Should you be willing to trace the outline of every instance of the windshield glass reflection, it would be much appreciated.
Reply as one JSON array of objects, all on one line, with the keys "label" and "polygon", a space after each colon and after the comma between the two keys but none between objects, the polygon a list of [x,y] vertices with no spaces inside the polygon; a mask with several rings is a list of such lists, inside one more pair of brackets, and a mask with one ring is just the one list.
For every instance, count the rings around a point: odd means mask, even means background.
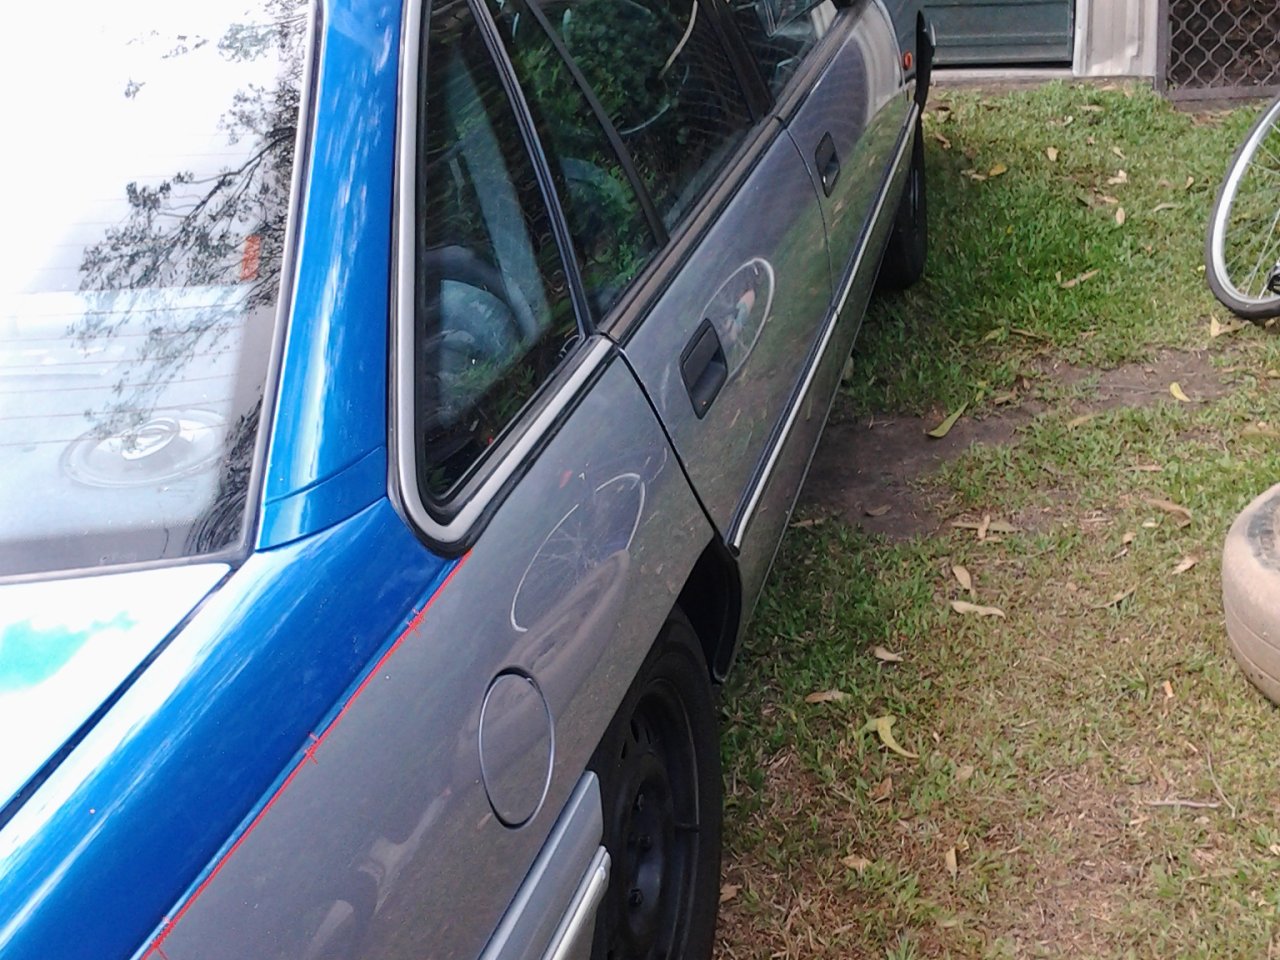
[{"label": "windshield glass reflection", "polygon": [[[0,103],[0,128],[9,133],[7,230],[0,234],[0,484],[7,504],[0,518],[0,576],[180,557],[225,550],[245,535],[247,491],[279,292],[298,119],[308,7],[304,0],[211,0],[198,6],[145,0],[109,5],[71,0],[66,4],[17,10],[18,25],[0,35],[0,77],[11,94]],[[30,38],[58,36],[57,56]]]}]

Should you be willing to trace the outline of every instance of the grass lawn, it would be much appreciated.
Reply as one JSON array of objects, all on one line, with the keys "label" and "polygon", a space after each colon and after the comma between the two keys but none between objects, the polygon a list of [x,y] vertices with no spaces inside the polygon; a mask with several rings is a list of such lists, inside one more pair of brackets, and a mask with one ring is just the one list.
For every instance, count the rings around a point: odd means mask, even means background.
[{"label": "grass lawn", "polygon": [[[1237,511],[1280,477],[1280,336],[1254,327],[1236,328],[1208,294],[1200,265],[1203,228],[1218,180],[1255,110],[1198,116],[1176,112],[1147,90],[1058,85],[996,96],[936,90],[926,118],[932,246],[927,277],[914,290],[875,303],[834,415],[827,462],[858,471],[859,437],[896,429],[903,454],[950,441],[956,452],[904,482],[872,511],[805,494],[723,701],[727,816],[719,955],[725,957],[1280,957],[1280,714],[1246,683],[1228,652],[1219,591],[1220,544]],[[967,403],[948,441],[923,433]],[[1001,615],[956,612],[953,600],[997,609]],[[892,751],[875,729],[876,718],[892,718]]]}]

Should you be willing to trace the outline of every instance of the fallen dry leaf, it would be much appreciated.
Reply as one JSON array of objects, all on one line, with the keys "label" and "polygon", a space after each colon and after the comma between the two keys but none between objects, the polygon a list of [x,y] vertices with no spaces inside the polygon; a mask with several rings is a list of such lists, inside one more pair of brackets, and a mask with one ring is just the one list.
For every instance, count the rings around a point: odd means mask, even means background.
[{"label": "fallen dry leaf", "polygon": [[1122,226],[1125,224],[1127,217],[1125,209],[1122,206],[1117,208],[1114,218],[1117,225]]},{"label": "fallen dry leaf", "polygon": [[1190,525],[1193,519],[1191,511],[1185,507],[1166,499],[1148,498],[1146,502],[1150,505],[1178,517],[1177,526],[1182,527]]},{"label": "fallen dry leaf", "polygon": [[892,795],[893,785],[892,777],[885,777],[877,786],[870,791],[869,796],[870,800],[874,803],[878,803],[887,800]]},{"label": "fallen dry leaf", "polygon": [[1081,111],[1099,113],[1105,112],[1102,106],[1090,104],[1080,106]]},{"label": "fallen dry leaf", "polygon": [[1139,464],[1128,468],[1132,472],[1146,472],[1155,473],[1162,472],[1164,468],[1161,464]]},{"label": "fallen dry leaf", "polygon": [[1262,422],[1257,422],[1259,423],[1246,425],[1241,432],[1242,437],[1260,437],[1270,439],[1280,439],[1280,430],[1267,424]]},{"label": "fallen dry leaf", "polygon": [[1130,589],[1118,592],[1105,602],[1093,606],[1094,609],[1105,609],[1113,607],[1117,607],[1130,597],[1135,593],[1136,588],[1128,588]]},{"label": "fallen dry leaf", "polygon": [[952,565],[951,569],[954,576],[957,581],[963,589],[971,594],[975,593],[971,576],[967,569],[961,565]]},{"label": "fallen dry leaf", "polygon": [[1097,275],[1101,271],[1098,269],[1092,269],[1060,283],[1061,289],[1071,289],[1078,285],[1087,281]]},{"label": "fallen dry leaf", "polygon": [[719,901],[722,905],[734,899],[741,890],[741,884],[736,884],[728,883],[723,885],[720,890]]},{"label": "fallen dry leaf", "polygon": [[968,781],[972,777],[975,772],[975,766],[966,764],[957,768],[954,775],[956,781],[962,783]]},{"label": "fallen dry leaf", "polygon": [[837,702],[845,700],[848,695],[842,691],[835,689],[820,691],[809,694],[804,698],[806,703],[813,704],[817,704],[829,702]]},{"label": "fallen dry leaf", "polygon": [[1177,209],[1179,205],[1171,202],[1162,202],[1153,208],[1152,213],[1158,213],[1166,210]]},{"label": "fallen dry leaf", "polygon": [[863,856],[855,854],[851,854],[840,861],[846,868],[851,869],[860,875],[871,865],[871,861]]},{"label": "fallen dry leaf", "polygon": [[935,140],[942,145],[943,149],[949,150],[953,147],[951,141],[945,136],[939,132],[934,131],[932,135]]},{"label": "fallen dry leaf", "polygon": [[1073,430],[1087,423],[1096,417],[1097,413],[1087,413],[1074,418],[1067,423],[1067,429]]},{"label": "fallen dry leaf", "polygon": [[1191,403],[1190,399],[1185,393],[1179,383],[1175,382],[1171,382],[1168,388],[1171,395],[1177,400],[1184,403]]},{"label": "fallen dry leaf", "polygon": [[884,746],[894,753],[909,759],[918,759],[918,754],[904,749],[897,742],[891,730],[897,719],[891,715],[884,715],[868,722],[863,729],[867,732],[875,732]]},{"label": "fallen dry leaf", "polygon": [[944,438],[949,432],[967,408],[968,404],[967,401],[944,419],[938,426],[926,432],[928,436],[938,439]]},{"label": "fallen dry leaf", "polygon": [[1122,544],[1127,546],[1135,541],[1136,537],[1136,531],[1127,531],[1122,538]]},{"label": "fallen dry leaf", "polygon": [[953,847],[948,849],[944,857],[945,866],[948,873],[953,881],[957,878],[958,870],[957,854],[956,849]]},{"label": "fallen dry leaf", "polygon": [[991,519],[990,514],[985,514],[976,532],[976,536],[979,541],[985,540],[990,526]]},{"label": "fallen dry leaf", "polygon": [[1122,185],[1128,183],[1128,177],[1127,172],[1123,169],[1118,169],[1116,174],[1106,180],[1107,185],[1113,186],[1116,185]]},{"label": "fallen dry leaf", "polygon": [[1185,183],[1183,187],[1184,190],[1189,190],[1191,186],[1195,183],[1195,177],[1189,175],[1186,179]]},{"label": "fallen dry leaf", "polygon": [[1215,338],[1234,333],[1248,326],[1247,322],[1241,321],[1236,321],[1225,324],[1220,323],[1216,317],[1212,317],[1210,324],[1210,334],[1211,338]]},{"label": "fallen dry leaf", "polygon": [[1110,149],[1112,153],[1122,160],[1126,159],[1125,155],[1119,146],[1114,146]]},{"label": "fallen dry leaf", "polygon": [[991,179],[1002,175],[1007,172],[1008,168],[1004,163],[997,163],[988,170],[988,175]]},{"label": "fallen dry leaf", "polygon": [[1181,560],[1173,569],[1173,574],[1181,574],[1186,572],[1193,568],[1198,562],[1198,557],[1192,555],[1188,555]]},{"label": "fallen dry leaf", "polygon": [[814,518],[807,518],[796,521],[789,525],[793,528],[808,528],[818,526],[825,522],[827,518],[823,517],[818,517]]},{"label": "fallen dry leaf", "polygon": [[1058,148],[1051,146],[1045,150],[1046,155],[1050,162],[1057,162],[1059,154]]},{"label": "fallen dry leaf", "polygon": [[1005,618],[1005,612],[997,607],[980,605],[961,600],[952,600],[949,605],[956,613],[965,614],[970,614],[981,617],[992,617]]},{"label": "fallen dry leaf", "polygon": [[891,505],[887,504],[869,508],[864,511],[866,516],[871,517],[879,517],[888,513],[891,509]]},{"label": "fallen dry leaf", "polygon": [[877,645],[872,651],[874,657],[882,662],[893,663],[903,662],[904,659],[902,655],[890,651],[885,647]]},{"label": "fallen dry leaf", "polygon": [[1172,699],[1174,696],[1173,686],[1169,680],[1164,680],[1162,686],[1166,699]]}]

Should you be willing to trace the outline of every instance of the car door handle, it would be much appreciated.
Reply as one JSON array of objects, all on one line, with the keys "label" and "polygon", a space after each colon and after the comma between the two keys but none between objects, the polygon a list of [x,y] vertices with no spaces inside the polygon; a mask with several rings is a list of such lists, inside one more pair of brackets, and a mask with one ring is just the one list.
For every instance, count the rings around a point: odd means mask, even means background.
[{"label": "car door handle", "polygon": [[832,137],[829,132],[824,134],[815,151],[815,164],[826,196],[830,197],[840,174],[840,163]]},{"label": "car door handle", "polygon": [[697,417],[701,420],[727,380],[727,365],[722,345],[714,327],[709,319],[704,319],[683,351],[680,358],[681,375]]}]

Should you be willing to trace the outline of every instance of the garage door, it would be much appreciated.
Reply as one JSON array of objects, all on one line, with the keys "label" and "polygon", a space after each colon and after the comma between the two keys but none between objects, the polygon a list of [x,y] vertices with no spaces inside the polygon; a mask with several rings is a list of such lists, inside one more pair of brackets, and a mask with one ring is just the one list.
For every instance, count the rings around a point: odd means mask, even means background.
[{"label": "garage door", "polygon": [[926,0],[925,7],[935,26],[938,40],[937,59],[938,64],[967,65],[1040,64],[1070,64],[1072,56],[1072,0]]}]

